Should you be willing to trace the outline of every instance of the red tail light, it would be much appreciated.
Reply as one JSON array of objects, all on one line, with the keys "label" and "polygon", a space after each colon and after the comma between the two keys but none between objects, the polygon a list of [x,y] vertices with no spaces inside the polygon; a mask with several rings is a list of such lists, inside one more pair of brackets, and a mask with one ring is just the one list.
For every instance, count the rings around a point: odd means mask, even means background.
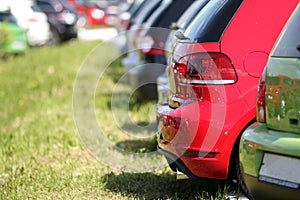
[{"label": "red tail light", "polygon": [[230,59],[224,54],[220,53],[198,53],[194,54],[188,55],[182,58],[179,62],[175,63],[174,69],[181,75],[181,82],[188,84],[234,84],[237,80],[237,76],[234,68],[232,64]]},{"label": "red tail light", "polygon": [[265,100],[266,82],[266,68],[265,68],[261,76],[261,77],[258,88],[256,103],[256,118],[258,122],[266,123],[266,113]]},{"label": "red tail light", "polygon": [[34,18],[28,18],[27,21],[32,22],[38,22],[38,19]]}]

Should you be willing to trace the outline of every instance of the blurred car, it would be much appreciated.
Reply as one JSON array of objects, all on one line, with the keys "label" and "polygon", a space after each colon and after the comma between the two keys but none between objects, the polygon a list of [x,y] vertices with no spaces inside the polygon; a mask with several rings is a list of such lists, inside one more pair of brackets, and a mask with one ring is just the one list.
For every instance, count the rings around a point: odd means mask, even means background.
[{"label": "blurred car", "polygon": [[21,27],[26,31],[26,34],[29,45],[34,46],[38,46],[46,44],[50,39],[51,35],[49,23],[47,21],[47,16],[35,5],[30,1],[10,1],[10,7],[12,14],[16,17],[18,25]]},{"label": "blurred car", "polygon": [[0,10],[0,57],[5,56],[11,54],[17,55],[18,54],[23,54],[26,52],[27,46],[27,41],[26,37],[25,32],[17,23],[17,19],[13,16],[9,10]]},{"label": "blurred car", "polygon": [[210,0],[189,25],[184,32],[177,31],[176,35],[178,39],[171,55],[168,71],[170,86],[170,94],[167,105],[157,111],[160,127],[158,138],[158,151],[165,156],[172,170],[191,178],[205,178],[226,180],[237,179],[239,139],[243,131],[255,121],[255,99],[258,82],[271,50],[282,28],[299,2],[298,0],[292,0],[287,2],[267,0],[263,1],[255,0]]},{"label": "blurred car", "polygon": [[257,121],[244,132],[241,138],[240,147],[240,160],[242,176],[249,193],[252,198],[257,199],[299,199],[300,193],[300,178],[299,174],[300,168],[300,34],[300,7],[299,5],[288,22],[272,52],[260,81],[257,99]]},{"label": "blurred car", "polygon": [[129,29],[126,33],[127,52],[126,56],[122,59],[122,63],[125,68],[126,73],[128,71],[139,64],[139,56],[137,44],[139,36],[143,28],[143,26],[148,19],[155,10],[161,5],[162,1],[163,0],[145,0],[137,11],[131,18],[129,22],[131,25]]},{"label": "blurred car", "polygon": [[[137,65],[128,72],[129,82],[132,88],[136,89],[136,94],[139,99],[146,100],[157,100],[157,96],[156,81],[157,77],[164,72],[165,68],[166,60],[165,55],[164,46],[168,36],[170,29],[169,28],[172,22],[177,21],[182,14],[194,1],[192,0],[181,1],[179,0],[163,0],[159,7],[152,14],[143,26],[142,29],[143,29],[139,35],[137,42],[137,46],[139,50],[139,60]],[[153,65],[155,62],[155,66]]]},{"label": "blurred car", "polygon": [[77,37],[77,32],[76,25],[78,17],[76,12],[66,1],[62,0],[36,0],[36,5],[46,14],[48,19],[48,23],[50,24],[51,35],[51,39],[50,43],[55,44],[61,43],[61,42],[72,39]]},{"label": "blurred car", "polygon": [[130,5],[126,11],[119,13],[117,23],[116,21],[115,27],[117,28],[118,32],[123,32],[129,30],[132,24],[130,20],[138,11],[141,7],[143,3],[146,0],[134,0],[134,2]]},{"label": "blurred car", "polygon": [[107,16],[104,10],[100,9],[96,4],[91,2],[92,1],[84,0],[67,0],[70,5],[75,9],[78,15],[78,26],[81,27],[91,27],[103,25],[106,25]]}]

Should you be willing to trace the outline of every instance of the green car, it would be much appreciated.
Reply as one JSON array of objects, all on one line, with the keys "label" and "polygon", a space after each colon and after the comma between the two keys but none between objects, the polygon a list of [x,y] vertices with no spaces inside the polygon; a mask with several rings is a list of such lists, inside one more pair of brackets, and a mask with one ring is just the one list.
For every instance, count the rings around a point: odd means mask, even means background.
[{"label": "green car", "polygon": [[257,97],[257,121],[244,131],[240,143],[240,151],[239,155],[240,163],[240,181],[241,185],[247,192],[250,199],[300,199],[300,4],[298,6],[284,28],[274,47],[260,81]]},{"label": "green car", "polygon": [[6,11],[0,11],[0,56],[4,56],[8,54],[23,54],[26,52],[27,46],[27,41],[25,31],[20,27],[19,27],[15,18],[10,12]]}]

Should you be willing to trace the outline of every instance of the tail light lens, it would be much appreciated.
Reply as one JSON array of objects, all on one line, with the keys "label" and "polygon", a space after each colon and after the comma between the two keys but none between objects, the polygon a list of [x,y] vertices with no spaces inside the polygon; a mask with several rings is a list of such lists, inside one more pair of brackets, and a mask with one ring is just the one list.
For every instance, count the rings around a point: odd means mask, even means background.
[{"label": "tail light lens", "polygon": [[93,9],[91,13],[91,15],[94,19],[99,20],[103,18],[104,16],[104,11],[103,11],[99,9]]},{"label": "tail light lens", "polygon": [[258,88],[256,103],[256,118],[258,122],[266,123],[266,113],[265,100],[266,82],[266,68],[265,68],[261,76]]},{"label": "tail light lens", "polygon": [[237,80],[237,76],[234,68],[231,61],[225,54],[219,53],[199,53],[195,54],[188,55],[182,58],[179,62],[175,62],[174,69],[180,76],[180,82],[188,84],[234,84]]}]

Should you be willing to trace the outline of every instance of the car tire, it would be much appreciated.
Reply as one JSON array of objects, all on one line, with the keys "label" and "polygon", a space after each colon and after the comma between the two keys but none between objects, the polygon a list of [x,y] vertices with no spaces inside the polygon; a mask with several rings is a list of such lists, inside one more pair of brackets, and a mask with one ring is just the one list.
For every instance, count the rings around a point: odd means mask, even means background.
[{"label": "car tire", "polygon": [[61,39],[59,35],[59,34],[56,29],[52,28],[51,27],[50,33],[51,31],[51,36],[49,42],[48,40],[48,45],[57,45],[61,43]]}]

